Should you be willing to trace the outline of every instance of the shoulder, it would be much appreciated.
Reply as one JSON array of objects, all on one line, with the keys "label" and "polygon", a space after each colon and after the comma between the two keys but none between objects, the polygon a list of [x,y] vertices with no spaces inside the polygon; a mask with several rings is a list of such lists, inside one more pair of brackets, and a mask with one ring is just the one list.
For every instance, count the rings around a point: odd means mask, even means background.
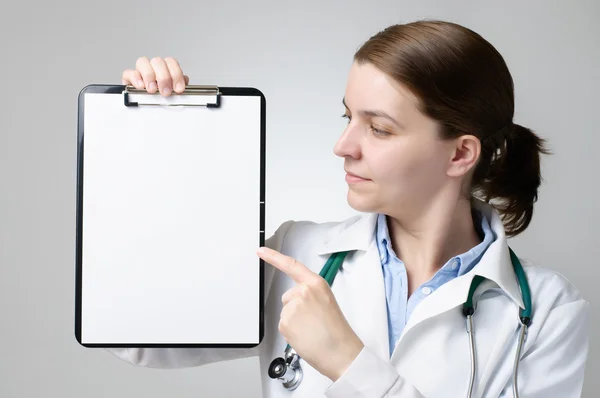
[{"label": "shoulder", "polygon": [[558,271],[546,267],[527,259],[520,258],[525,274],[526,274],[532,295],[532,300],[547,303],[546,305],[553,308],[568,303],[578,301],[587,301],[579,289],[566,277]]},{"label": "shoulder", "polygon": [[298,260],[318,251],[326,244],[334,238],[342,236],[342,232],[350,230],[354,227],[360,229],[363,225],[360,221],[368,221],[368,214],[357,214],[338,221],[331,221],[319,222],[311,220],[289,220],[282,223],[271,237],[267,241],[266,245],[284,254],[297,258]]},{"label": "shoulder", "polygon": [[[528,329],[522,359],[521,371],[539,379],[539,385],[532,384],[524,389],[552,391],[563,391],[562,396],[579,396],[589,351],[590,331],[590,304],[575,285],[559,272],[539,265],[527,260],[521,259],[522,264],[529,283],[532,297],[532,313],[531,324]],[[548,378],[548,372],[561,376],[558,378]]]},{"label": "shoulder", "polygon": [[[530,287],[532,304],[532,324],[529,331],[533,341],[553,341],[558,337],[572,340],[574,344],[585,344],[589,330],[590,312],[590,303],[573,283],[558,271],[545,267],[526,259],[520,259]],[[568,335],[572,337],[563,337]]]},{"label": "shoulder", "polygon": [[279,229],[285,229],[285,238],[283,244],[282,250],[290,249],[294,251],[307,248],[317,243],[321,244],[327,241],[342,231],[348,228],[365,217],[362,213],[341,220],[320,222],[309,220],[289,220],[282,224]]}]

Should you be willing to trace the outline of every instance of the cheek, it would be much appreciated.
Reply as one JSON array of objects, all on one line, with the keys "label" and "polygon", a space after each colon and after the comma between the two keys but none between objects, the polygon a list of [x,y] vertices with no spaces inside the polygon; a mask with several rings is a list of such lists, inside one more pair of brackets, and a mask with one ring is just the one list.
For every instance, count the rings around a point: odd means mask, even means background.
[{"label": "cheek", "polygon": [[424,185],[436,184],[444,174],[444,153],[441,147],[434,142],[429,141],[427,142],[414,142],[401,146],[399,145],[392,150],[384,154],[377,160],[378,166],[378,174],[381,182],[386,184],[389,188],[397,184],[397,188],[401,189],[407,186],[418,189]]}]

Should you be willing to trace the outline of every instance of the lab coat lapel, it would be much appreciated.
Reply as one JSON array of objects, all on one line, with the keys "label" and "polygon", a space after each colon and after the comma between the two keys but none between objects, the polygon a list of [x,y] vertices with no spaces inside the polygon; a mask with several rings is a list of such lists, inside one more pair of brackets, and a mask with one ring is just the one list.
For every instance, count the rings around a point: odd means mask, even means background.
[{"label": "lab coat lapel", "polygon": [[490,222],[490,226],[496,237],[496,241],[490,246],[477,266],[472,270],[474,274],[482,276],[494,282],[517,304],[523,309],[524,306],[518,281],[512,263],[507,239],[503,223],[497,211],[490,205],[481,201],[476,201],[475,205]]},{"label": "lab coat lapel", "polygon": [[383,359],[389,360],[388,325],[387,307],[384,282],[378,250],[374,237],[377,219],[377,213],[366,213],[349,219],[334,227],[324,242],[317,249],[317,254],[327,256],[337,252],[350,251],[345,260],[339,272],[345,277],[335,279],[332,289],[337,298],[339,304],[353,330],[370,349]]},{"label": "lab coat lapel", "polygon": [[413,312],[403,332],[407,333],[413,326],[432,317],[462,305],[467,299],[471,283],[475,275],[480,275],[494,282],[516,303],[522,308],[523,304],[516,278],[512,265],[506,241],[498,240],[491,244],[479,263],[468,273],[452,280],[442,285],[433,293],[420,302]]},{"label": "lab coat lapel", "polygon": [[[360,308],[349,308],[347,312],[349,317],[357,318],[353,328],[363,331],[361,336],[372,340],[364,343],[377,350],[382,357],[389,358],[386,302],[384,280],[374,234],[378,213],[365,213],[348,219],[333,227],[323,243],[317,246],[316,251],[318,255],[329,255],[336,252],[351,251],[342,267],[342,272],[347,272],[353,282],[343,288],[343,295],[356,297],[350,302]],[[446,283],[423,300],[414,310],[398,342],[417,325],[431,318],[461,306],[466,301],[471,283],[475,275],[483,276],[496,284],[516,303],[522,308],[524,306],[511,261],[503,224],[496,210],[490,204],[476,200],[474,204],[489,221],[491,227],[497,238],[489,247],[478,264],[468,273]],[[485,283],[480,289],[491,286]]]},{"label": "lab coat lapel", "polygon": [[[499,287],[518,305],[522,308],[524,307],[517,279],[512,264],[503,224],[498,214],[489,204],[478,201],[474,204],[489,220],[492,231],[496,234],[496,239],[488,248],[477,265],[469,272],[442,285],[434,292],[419,303],[414,310],[398,342],[414,327],[420,323],[435,316],[456,308],[461,309],[463,304],[467,299],[472,280],[477,275],[484,277]],[[478,290],[477,297],[484,288],[489,288],[491,284],[484,284]]]},{"label": "lab coat lapel", "polygon": [[375,231],[378,215],[377,213],[361,213],[345,220],[334,226],[328,233],[324,241],[315,248],[318,255],[327,255],[338,252],[359,250],[362,251],[367,251],[371,245],[375,236]]}]

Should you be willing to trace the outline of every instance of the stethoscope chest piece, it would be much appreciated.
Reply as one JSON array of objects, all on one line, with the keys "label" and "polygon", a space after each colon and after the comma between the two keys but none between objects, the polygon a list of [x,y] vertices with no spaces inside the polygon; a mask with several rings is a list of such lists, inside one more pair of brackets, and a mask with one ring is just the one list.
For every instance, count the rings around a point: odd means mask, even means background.
[{"label": "stethoscope chest piece", "polygon": [[288,345],[285,351],[285,358],[279,357],[274,359],[269,366],[268,375],[273,379],[278,379],[282,381],[284,388],[291,390],[297,388],[302,380],[303,373],[299,363],[300,358],[292,348]]}]

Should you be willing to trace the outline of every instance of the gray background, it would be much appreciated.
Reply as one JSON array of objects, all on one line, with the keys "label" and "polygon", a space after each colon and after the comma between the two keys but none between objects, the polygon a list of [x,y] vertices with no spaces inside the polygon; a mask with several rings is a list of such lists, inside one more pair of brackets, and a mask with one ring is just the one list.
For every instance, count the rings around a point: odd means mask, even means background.
[{"label": "gray background", "polygon": [[[544,183],[531,227],[511,243],[518,253],[566,275],[593,304],[591,336],[599,335],[598,306],[600,302],[598,260],[600,256],[598,182],[600,136],[597,122],[600,86],[600,2],[588,1],[362,1],[243,2],[195,1],[63,1],[45,2],[40,0],[4,3],[0,19],[2,95],[0,99],[0,265],[0,397],[203,397],[260,396],[259,370],[253,358],[179,370],[159,370],[133,367],[101,349],[85,349],[74,338],[74,285],[77,94],[88,83],[120,83],[121,71],[134,66],[138,56],[174,56],[180,61],[192,84],[251,85],[264,91],[268,103],[267,230],[268,235],[285,219],[340,220],[355,213],[347,204],[342,160],[333,154],[333,146],[345,124],[341,102],[352,55],[359,45],[387,25],[428,17],[446,19],[465,24],[482,34],[503,53],[516,81],[516,123],[531,127],[549,140],[554,155],[543,160]],[[600,342],[592,338],[584,396],[591,397],[599,394]]]}]

